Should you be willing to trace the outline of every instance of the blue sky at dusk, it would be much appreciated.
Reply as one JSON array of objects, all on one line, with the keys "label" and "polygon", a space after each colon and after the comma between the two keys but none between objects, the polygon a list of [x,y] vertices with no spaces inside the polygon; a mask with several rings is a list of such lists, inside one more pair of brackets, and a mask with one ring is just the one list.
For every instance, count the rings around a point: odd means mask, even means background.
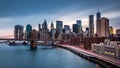
[{"label": "blue sky at dusk", "polygon": [[[120,0],[0,0],[0,37],[3,36],[10,34],[9,35],[13,34],[14,29],[14,25],[20,24],[21,25],[26,26],[28,24],[32,24],[30,25],[34,26],[32,27],[37,29],[38,24],[41,23],[41,25],[46,18],[47,21],[49,26],[53,20],[55,26],[55,20],[62,20],[64,23],[64,25],[67,24],[71,26],[72,26],[72,24],[76,23],[76,20],[82,20],[82,23],[83,29],[87,26],[88,26],[89,17],[87,16],[91,15],[95,15],[94,17],[96,20],[96,14],[98,10],[99,9],[102,15],[102,17],[106,17],[106,18],[110,19],[110,25],[111,25],[116,29],[120,28]],[[96,22],[93,23],[96,25]]]}]

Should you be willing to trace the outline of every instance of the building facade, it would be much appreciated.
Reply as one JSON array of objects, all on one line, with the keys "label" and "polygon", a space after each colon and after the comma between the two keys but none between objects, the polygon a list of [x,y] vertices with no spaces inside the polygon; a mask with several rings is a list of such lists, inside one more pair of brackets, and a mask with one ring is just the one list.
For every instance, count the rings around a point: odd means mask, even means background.
[{"label": "building facade", "polygon": [[48,35],[49,29],[48,29],[46,20],[45,19],[42,25],[42,29],[40,33],[41,38],[40,36],[41,40],[45,41],[48,40]]},{"label": "building facade", "polygon": [[98,37],[109,37],[109,19],[108,19],[104,17],[100,18],[102,19],[97,20],[97,33]]},{"label": "building facade", "polygon": [[78,25],[77,24],[73,24],[73,32],[78,33]]},{"label": "building facade", "polygon": [[54,40],[55,36],[55,31],[53,21],[51,24],[51,39]]},{"label": "building facade", "polygon": [[94,33],[94,15],[89,15],[89,36],[92,37],[93,37]]},{"label": "building facade", "polygon": [[56,30],[58,30],[59,34],[63,33],[63,21],[56,21]]},{"label": "building facade", "polygon": [[81,26],[82,21],[81,20],[77,20],[76,22],[78,26],[78,33],[80,33],[81,35],[82,31],[82,24]]},{"label": "building facade", "polygon": [[92,51],[98,54],[99,54],[110,57],[115,59],[119,59],[120,61],[120,49],[119,51],[120,47],[120,43],[117,41],[110,41],[109,39],[105,39],[104,42],[105,43],[95,44],[97,43],[92,44]]},{"label": "building facade", "polygon": [[64,25],[64,33],[66,33],[69,29],[70,31],[70,26],[68,25]]},{"label": "building facade", "polygon": [[25,39],[29,40],[30,38],[30,34],[32,30],[32,26],[29,24],[27,24],[25,34]]},{"label": "building facade", "polygon": [[23,34],[24,36],[23,30],[24,32],[24,27],[20,25],[15,25],[14,30],[14,38],[17,39],[23,39]]}]

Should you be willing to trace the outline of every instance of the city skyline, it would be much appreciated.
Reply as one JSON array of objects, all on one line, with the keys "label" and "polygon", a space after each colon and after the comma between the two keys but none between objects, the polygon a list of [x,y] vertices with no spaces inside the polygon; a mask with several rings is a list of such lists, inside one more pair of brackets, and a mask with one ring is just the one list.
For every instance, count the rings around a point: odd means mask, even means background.
[{"label": "city skyline", "polygon": [[102,15],[102,17],[106,17],[106,18],[110,19],[110,26],[113,26],[113,28],[119,28],[120,23],[120,16],[119,12],[120,12],[119,6],[120,6],[119,2],[120,2],[119,0],[113,1],[115,0],[104,1],[104,4],[102,0],[97,1],[95,0],[69,0],[69,3],[68,0],[60,0],[62,1],[57,0],[53,0],[49,1],[45,0],[37,0],[35,1],[29,0],[29,3],[28,0],[23,1],[23,0],[20,1],[16,0],[10,0],[12,1],[6,0],[0,0],[0,10],[3,10],[1,11],[0,12],[0,36],[5,36],[9,34],[13,34],[14,33],[13,31],[14,25],[20,24],[26,26],[28,24],[30,24],[34,27],[32,28],[38,29],[38,24],[40,23],[41,25],[44,21],[46,19],[48,23],[49,27],[50,27],[51,22],[53,21],[54,25],[56,20],[60,20],[63,21],[63,25],[70,25],[70,29],[73,23],[74,25],[77,19],[82,21],[82,26],[88,26],[89,20],[89,15],[94,15],[94,25],[96,25],[96,13],[98,12],[98,8],[99,9]]}]

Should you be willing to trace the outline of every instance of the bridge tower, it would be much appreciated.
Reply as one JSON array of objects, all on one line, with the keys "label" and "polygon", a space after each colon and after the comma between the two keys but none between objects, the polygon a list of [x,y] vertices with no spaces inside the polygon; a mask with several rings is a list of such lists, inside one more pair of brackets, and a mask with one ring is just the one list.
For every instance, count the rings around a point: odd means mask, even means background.
[{"label": "bridge tower", "polygon": [[37,43],[36,45],[37,41],[37,30],[33,29],[30,34],[30,48],[33,49],[37,49]]}]

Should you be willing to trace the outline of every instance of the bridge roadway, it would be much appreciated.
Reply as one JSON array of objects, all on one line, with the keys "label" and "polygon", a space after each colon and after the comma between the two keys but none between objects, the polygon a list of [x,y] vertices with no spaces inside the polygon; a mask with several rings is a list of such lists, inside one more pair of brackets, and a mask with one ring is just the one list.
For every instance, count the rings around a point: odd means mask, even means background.
[{"label": "bridge roadway", "polygon": [[79,53],[83,54],[87,56],[91,57],[95,58],[94,57],[98,59],[102,60],[106,62],[114,65],[120,67],[120,60],[115,59],[105,56],[97,54],[91,51],[85,50],[77,47],[64,44],[59,44],[57,45],[68,49],[73,50]]}]

